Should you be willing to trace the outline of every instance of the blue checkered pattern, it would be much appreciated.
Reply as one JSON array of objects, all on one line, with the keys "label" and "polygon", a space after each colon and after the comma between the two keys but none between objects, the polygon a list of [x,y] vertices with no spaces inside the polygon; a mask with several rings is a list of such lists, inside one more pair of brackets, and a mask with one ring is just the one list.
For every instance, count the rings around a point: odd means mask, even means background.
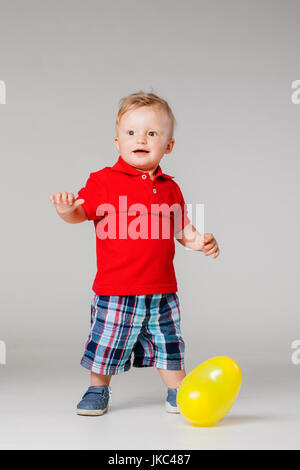
[{"label": "blue checkered pattern", "polygon": [[131,355],[134,355],[133,367],[153,367],[171,370],[184,370],[184,342],[181,336],[179,299],[176,293],[138,295],[97,295],[94,291],[91,308],[91,329],[85,347],[84,355],[81,360],[81,365],[95,373],[107,375],[113,375],[128,371],[131,367]]}]

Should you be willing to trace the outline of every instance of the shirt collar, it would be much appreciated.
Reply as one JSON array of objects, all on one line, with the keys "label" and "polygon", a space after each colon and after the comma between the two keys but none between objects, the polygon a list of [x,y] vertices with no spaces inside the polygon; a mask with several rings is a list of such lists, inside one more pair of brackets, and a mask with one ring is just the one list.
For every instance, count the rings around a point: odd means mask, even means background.
[{"label": "shirt collar", "polygon": [[[140,171],[135,168],[129,164],[123,159],[121,155],[120,154],[118,160],[111,168],[112,170],[119,171],[126,173],[130,175],[141,175],[143,171]],[[174,178],[174,176],[169,175],[162,172],[160,165],[159,164],[154,174],[154,178],[161,176],[165,178],[170,179]]]}]

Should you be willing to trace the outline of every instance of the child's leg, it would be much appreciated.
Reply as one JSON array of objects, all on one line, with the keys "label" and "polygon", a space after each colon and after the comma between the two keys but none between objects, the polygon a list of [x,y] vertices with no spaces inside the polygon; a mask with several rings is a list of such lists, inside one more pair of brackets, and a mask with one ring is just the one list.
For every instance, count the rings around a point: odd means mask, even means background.
[{"label": "child's leg", "polygon": [[178,387],[185,376],[186,374],[185,370],[164,370],[166,369],[156,368],[159,372],[162,379],[167,387],[168,388],[174,389]]},{"label": "child's leg", "polygon": [[104,375],[91,372],[91,374],[90,385],[93,386],[97,387],[103,385],[109,385],[112,375]]}]

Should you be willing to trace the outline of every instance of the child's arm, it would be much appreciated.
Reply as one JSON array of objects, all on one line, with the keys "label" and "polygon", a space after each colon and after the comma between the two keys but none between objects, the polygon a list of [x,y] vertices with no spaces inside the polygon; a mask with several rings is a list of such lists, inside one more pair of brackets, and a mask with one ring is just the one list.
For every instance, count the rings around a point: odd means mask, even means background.
[{"label": "child's arm", "polygon": [[209,233],[200,234],[192,224],[187,224],[182,231],[179,232],[176,236],[177,240],[184,246],[193,250],[197,251],[201,251],[205,253],[205,256],[213,254],[215,259],[218,256],[220,251],[217,242],[214,237],[213,234]]},{"label": "child's arm", "polygon": [[79,199],[74,202],[75,198],[73,194],[64,192],[62,193],[59,192],[54,195],[50,194],[50,201],[55,205],[58,215],[64,220],[69,223],[73,224],[82,222],[87,220],[87,216],[84,210],[80,205],[84,203],[84,199]]}]

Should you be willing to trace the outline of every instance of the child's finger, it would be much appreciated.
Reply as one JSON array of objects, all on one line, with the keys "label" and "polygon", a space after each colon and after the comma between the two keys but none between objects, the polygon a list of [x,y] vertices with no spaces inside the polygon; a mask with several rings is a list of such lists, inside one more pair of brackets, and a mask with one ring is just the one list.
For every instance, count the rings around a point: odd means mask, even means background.
[{"label": "child's finger", "polygon": [[77,207],[85,202],[85,200],[81,199],[79,199],[75,201],[74,206],[75,207]]},{"label": "child's finger", "polygon": [[55,201],[56,203],[60,203],[61,201],[61,193],[59,192],[57,193],[56,193],[55,197]]},{"label": "child's finger", "polygon": [[215,247],[204,254],[206,255],[204,256],[207,256],[212,254],[216,252],[217,251],[217,247]]},{"label": "child's finger", "polygon": [[68,196],[68,203],[71,205],[74,201],[74,195],[71,193],[69,193]]},{"label": "child's finger", "polygon": [[203,240],[204,245],[205,245],[209,243],[213,240],[214,237],[212,233],[204,233],[204,242]]},{"label": "child's finger", "polygon": [[211,243],[204,245],[205,252],[207,250],[209,250],[215,246],[215,243]]}]

